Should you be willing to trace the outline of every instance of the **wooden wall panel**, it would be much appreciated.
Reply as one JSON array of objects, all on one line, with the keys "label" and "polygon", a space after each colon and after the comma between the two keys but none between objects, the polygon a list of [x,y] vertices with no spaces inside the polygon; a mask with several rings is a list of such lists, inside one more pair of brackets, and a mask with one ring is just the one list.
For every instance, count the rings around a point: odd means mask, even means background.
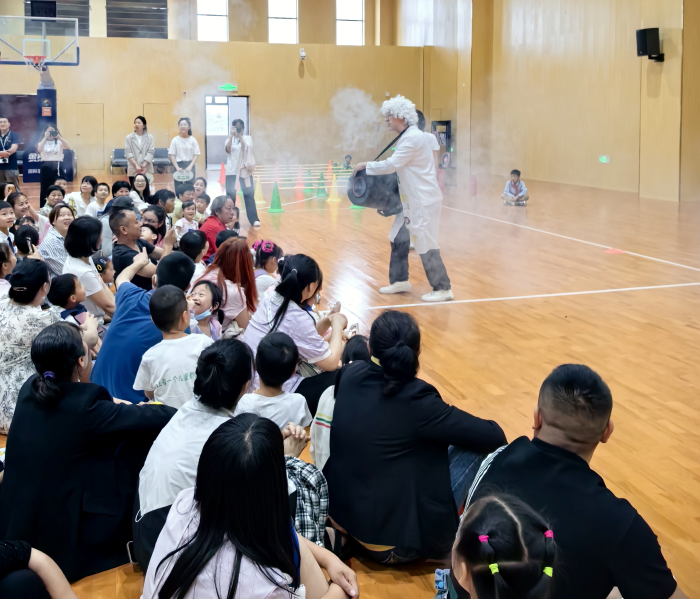
[{"label": "wooden wall panel", "polygon": [[[535,179],[627,191],[638,191],[639,171],[640,60],[636,56],[635,32],[640,22],[640,0],[496,0],[494,6],[492,142],[491,169],[494,174],[505,177],[513,167],[522,169],[524,179]],[[611,155],[611,164],[599,164],[598,155]]]},{"label": "wooden wall panel", "polygon": [[[218,91],[218,86],[224,83],[236,83],[241,94],[251,96],[251,126],[256,145],[256,159],[260,164],[278,161],[326,162],[329,158],[341,160],[345,153],[341,132],[354,126],[353,118],[333,119],[330,107],[331,99],[341,90],[350,87],[365,91],[371,98],[370,112],[377,111],[387,92],[418,99],[422,94],[422,49],[391,46],[354,47],[305,44],[308,59],[301,64],[298,46],[235,42],[219,43],[171,40],[106,38],[87,38],[81,41],[81,65],[76,68],[52,68],[58,96],[58,125],[68,141],[76,141],[76,124],[81,117],[76,104],[87,100],[105,105],[103,157],[106,170],[112,149],[123,147],[124,138],[133,128],[133,118],[144,111],[144,104],[166,104],[171,107],[169,127],[164,134],[167,140],[177,134],[177,118],[184,115],[192,118],[194,136],[204,145],[204,96]],[[5,66],[3,93],[35,93],[39,83],[36,75],[19,66]],[[372,159],[380,148],[376,147],[389,135],[382,129],[378,134],[375,127],[371,134],[356,143],[358,157]],[[139,64],[139,78],[129,75],[130,65]],[[155,135],[164,135],[160,130],[149,122],[149,131]]]},{"label": "wooden wall panel", "polygon": [[104,108],[102,103],[77,103],[75,107],[75,141],[74,145],[81,172],[87,175],[86,171],[95,172],[103,172],[105,168],[105,156],[103,151],[104,143]]},{"label": "wooden wall panel", "polygon": [[473,40],[471,59],[471,146],[470,164],[471,174],[477,176],[480,188],[490,181],[492,167],[491,163],[492,101],[493,92],[492,85],[494,42],[494,2],[490,0],[472,0],[473,20],[472,30]]},{"label": "wooden wall panel", "polygon": [[455,149],[453,159],[457,172],[457,186],[463,191],[459,195],[463,202],[467,200],[464,190],[470,189],[471,170],[470,166],[471,154],[471,89],[472,67],[472,0],[457,0],[457,69],[456,86],[457,90],[455,126],[453,130],[453,142]]},{"label": "wooden wall panel", "polygon": [[683,42],[683,74],[682,97],[681,143],[681,201],[700,201],[700,34],[700,2],[696,0],[686,0],[684,4],[683,25],[684,29]]}]

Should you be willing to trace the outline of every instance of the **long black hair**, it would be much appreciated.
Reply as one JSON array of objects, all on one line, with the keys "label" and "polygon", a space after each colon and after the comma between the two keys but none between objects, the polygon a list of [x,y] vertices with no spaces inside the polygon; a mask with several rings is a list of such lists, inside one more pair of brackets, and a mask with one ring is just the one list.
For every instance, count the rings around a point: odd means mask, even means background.
[{"label": "long black hair", "polygon": [[550,593],[556,554],[554,535],[545,519],[517,498],[502,494],[492,494],[478,500],[469,507],[461,522],[454,547],[453,571],[465,565],[479,599],[546,599]]},{"label": "long black hair", "polygon": [[416,376],[419,366],[420,340],[420,329],[414,318],[409,314],[393,310],[388,310],[379,316],[374,322],[371,329],[369,343],[372,356],[378,359],[384,372],[385,382],[383,393],[389,396],[396,394],[404,385]]},{"label": "long black hair", "polygon": [[144,209],[142,213],[142,217],[146,212],[151,212],[155,215],[157,219],[161,224],[157,227],[157,232],[159,236],[158,242],[159,241],[164,238],[167,233],[166,216],[165,210],[160,206],[155,205],[151,205]]},{"label": "long black hair", "polygon": [[182,117],[178,119],[178,128],[181,121],[185,120],[188,124],[188,135],[192,136],[191,121],[189,117]]},{"label": "long black hair", "polygon": [[141,120],[144,126],[143,129],[144,133],[148,132],[147,131],[147,122],[145,117],[140,115],[136,117],[135,116],[134,121],[137,119]]},{"label": "long black hair", "polygon": [[294,302],[301,308],[303,290],[308,286],[317,283],[316,291],[322,287],[323,277],[322,271],[315,260],[303,254],[298,254],[285,257],[281,283],[274,290],[283,297],[283,301],[270,324],[270,332],[274,332],[278,327],[286,314],[290,302]]},{"label": "long black hair", "polygon": [[34,340],[31,347],[31,359],[38,373],[32,382],[32,386],[37,402],[45,406],[53,407],[62,399],[63,392],[57,383],[70,381],[80,358],[86,356],[84,344],[78,327],[65,321],[61,321],[48,326],[39,333]]},{"label": "long black hair", "polygon": [[[135,191],[137,195],[139,195],[143,201],[149,204],[153,204],[150,189],[150,185],[148,179],[145,174],[141,173],[134,176],[134,180],[130,187],[130,191]],[[143,177],[146,183],[145,187],[142,194],[137,190],[135,186],[136,178],[140,176]]]},{"label": "long black hair", "polygon": [[276,569],[292,578],[291,586],[296,589],[300,585],[299,575],[300,554],[292,524],[288,496],[283,441],[279,428],[270,420],[251,413],[244,413],[224,423],[213,432],[205,444],[199,460],[194,495],[194,500],[200,516],[198,528],[192,537],[167,555],[158,565],[158,570],[170,559],[177,555],[175,564],[165,580],[158,594],[159,599],[182,599],[210,560],[229,542],[236,548],[236,556],[226,599],[234,599],[238,578],[236,574],[242,555],[252,561],[271,582],[286,590],[286,584],[271,569]]}]

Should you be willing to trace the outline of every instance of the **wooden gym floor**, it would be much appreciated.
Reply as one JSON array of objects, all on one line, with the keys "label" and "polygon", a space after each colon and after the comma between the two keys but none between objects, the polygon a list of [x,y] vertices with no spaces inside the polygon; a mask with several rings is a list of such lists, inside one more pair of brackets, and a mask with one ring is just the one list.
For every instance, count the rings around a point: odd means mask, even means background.
[{"label": "wooden gym floor", "polygon": [[[420,377],[436,385],[446,401],[480,416],[498,420],[510,440],[531,433],[531,417],[540,384],[553,367],[566,362],[586,363],[600,373],[613,390],[615,431],[609,443],[599,447],[592,464],[616,495],[627,498],[654,529],[679,584],[691,598],[700,598],[700,371],[696,365],[700,344],[700,235],[700,205],[638,200],[636,195],[528,181],[532,200],[527,208],[504,207],[499,198],[502,182],[474,198],[452,187],[447,191],[442,220],[441,247],[457,300],[443,305],[423,305],[419,297],[429,289],[418,255],[410,253],[412,293],[382,297],[377,288],[388,283],[389,244],[386,237],[391,223],[370,210],[350,210],[348,200],[333,204],[314,199],[299,202],[294,192],[283,192],[284,214],[272,215],[260,210],[261,229],[248,232],[249,240],[259,237],[278,242],[287,253],[305,252],[318,260],[324,272],[323,298],[342,300],[344,312],[366,332],[374,319],[386,306],[403,307],[417,318],[424,334]],[[352,559],[364,598],[431,598],[434,564],[391,568]],[[88,578],[74,585],[80,599],[138,599],[143,579],[125,567]],[[248,223],[241,217],[244,233]]]}]

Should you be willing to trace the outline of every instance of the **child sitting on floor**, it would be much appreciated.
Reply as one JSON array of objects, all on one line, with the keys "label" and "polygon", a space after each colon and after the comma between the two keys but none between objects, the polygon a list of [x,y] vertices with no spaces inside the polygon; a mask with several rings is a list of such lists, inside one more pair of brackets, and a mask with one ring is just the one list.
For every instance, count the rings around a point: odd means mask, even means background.
[{"label": "child sitting on floor", "polygon": [[155,245],[158,240],[159,235],[156,229],[151,225],[145,224],[147,225],[141,225],[141,239],[153,245]]},{"label": "child sitting on floor", "polygon": [[182,209],[183,217],[176,222],[175,225],[178,241],[186,233],[190,231],[194,231],[198,230],[198,224],[194,219],[196,211],[195,202],[191,200],[187,200],[182,203]]},{"label": "child sitting on floor", "polygon": [[220,308],[223,302],[223,295],[219,287],[211,281],[203,280],[195,283],[188,297],[188,299],[192,305],[190,324],[190,329],[193,334],[202,334],[210,337],[212,341],[216,341],[222,336],[221,327],[224,316],[223,312]]},{"label": "child sitting on floor", "polygon": [[91,257],[97,271],[105,285],[114,293],[115,291],[113,285],[115,271],[111,259],[103,257],[101,253],[98,252]]},{"label": "child sitting on floor", "polygon": [[51,284],[47,298],[52,305],[61,307],[63,310],[60,315],[63,320],[79,326],[84,323],[88,313],[87,309],[81,302],[86,299],[86,291],[76,275],[67,272],[52,279]]},{"label": "child sitting on floor", "polygon": [[208,209],[211,199],[209,195],[203,192],[201,195],[195,198],[196,213],[194,219],[199,223],[203,223],[209,215]]},{"label": "child sitting on floor", "polygon": [[190,324],[190,313],[184,292],[173,284],[156,288],[149,301],[149,309],[153,323],[163,333],[163,340],[144,353],[133,387],[137,391],[142,390],[148,398],[178,409],[193,397],[193,391],[197,362],[202,351],[214,342],[205,335],[189,335],[185,333]]},{"label": "child sitting on floor", "polygon": [[195,265],[195,270],[190,285],[194,284],[204,273],[206,266],[203,261],[203,257],[208,252],[209,246],[205,233],[197,230],[185,233],[180,240],[179,245],[180,251],[192,259]]},{"label": "child sitting on floor", "polygon": [[297,393],[289,393],[282,390],[283,384],[292,377],[296,370],[299,357],[298,349],[291,337],[284,333],[274,332],[264,337],[258,346],[256,358],[256,367],[261,387],[256,392],[243,395],[236,407],[234,416],[248,412],[270,419],[282,429],[290,423],[305,427],[311,423],[312,419],[305,397]]},{"label": "child sitting on floor", "polygon": [[176,191],[177,197],[174,202],[172,213],[167,214],[171,217],[173,222],[177,221],[182,218],[182,207],[184,202],[194,200],[194,188],[192,184],[188,183],[182,183],[176,186]]},{"label": "child sitting on floor", "polygon": [[511,170],[511,179],[506,184],[502,197],[504,205],[525,206],[529,198],[528,191],[525,185],[520,179],[521,172],[517,169]]},{"label": "child sitting on floor", "polygon": [[253,244],[254,256],[254,273],[257,293],[259,299],[271,286],[275,286],[279,282],[278,265],[279,261],[284,255],[283,250],[277,245],[270,241],[258,240]]},{"label": "child sitting on floor", "polygon": [[17,250],[17,260],[20,261],[35,253],[39,243],[39,233],[33,225],[29,224],[22,224],[15,232],[15,243]]},{"label": "child sitting on floor", "polygon": [[46,202],[43,207],[40,208],[39,213],[44,216],[48,216],[53,208],[56,204],[64,201],[65,193],[64,188],[58,185],[53,185],[48,187],[47,192]]},{"label": "child sitting on floor", "polygon": [[[319,470],[323,469],[330,455],[330,437],[335,401],[335,384],[324,391],[319,400],[317,411],[310,429],[310,442],[309,449],[312,462]],[[370,358],[369,345],[369,340],[366,336],[356,335],[348,340],[342,353],[341,364],[345,365],[355,361],[363,360],[369,362]]]}]

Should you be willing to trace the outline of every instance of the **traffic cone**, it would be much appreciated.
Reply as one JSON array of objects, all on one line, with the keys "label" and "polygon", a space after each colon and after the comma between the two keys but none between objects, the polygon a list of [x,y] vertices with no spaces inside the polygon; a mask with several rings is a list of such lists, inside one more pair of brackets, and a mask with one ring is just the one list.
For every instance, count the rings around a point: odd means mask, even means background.
[{"label": "traffic cone", "polygon": [[331,162],[330,159],[328,165],[326,172],[326,179],[329,183],[332,181],[333,173]]},{"label": "traffic cone", "polygon": [[275,162],[274,175],[274,181],[275,183],[279,183],[279,169],[277,161]]},{"label": "traffic cone", "polygon": [[281,206],[280,196],[278,187],[277,182],[275,182],[273,190],[270,208],[268,209],[268,213],[280,213],[284,212]]},{"label": "traffic cone", "polygon": [[339,197],[336,185],[336,175],[333,175],[332,180],[329,198],[328,198],[327,202],[341,202],[341,198]]},{"label": "traffic cone", "polygon": [[311,172],[310,170],[307,170],[307,174],[306,185],[304,189],[304,193],[307,194],[313,194],[315,191],[313,187],[313,182]]},{"label": "traffic cone", "polygon": [[218,181],[221,187],[222,193],[222,194],[225,193],[225,183],[226,179],[225,164],[223,163],[222,162],[220,172],[220,176]]},{"label": "traffic cone", "polygon": [[328,194],[326,190],[324,178],[323,173],[321,173],[319,179],[318,186],[316,192],[316,198],[327,198]]},{"label": "traffic cone", "polygon": [[365,208],[365,207],[352,204],[351,207],[352,210],[364,210]]},{"label": "traffic cone", "polygon": [[303,189],[305,185],[303,178],[301,167],[298,168],[297,179],[295,185],[296,190],[297,189]]},{"label": "traffic cone", "polygon": [[264,199],[261,184],[259,175],[256,179],[256,184],[255,188],[254,197],[256,205],[265,205],[266,203]]}]

